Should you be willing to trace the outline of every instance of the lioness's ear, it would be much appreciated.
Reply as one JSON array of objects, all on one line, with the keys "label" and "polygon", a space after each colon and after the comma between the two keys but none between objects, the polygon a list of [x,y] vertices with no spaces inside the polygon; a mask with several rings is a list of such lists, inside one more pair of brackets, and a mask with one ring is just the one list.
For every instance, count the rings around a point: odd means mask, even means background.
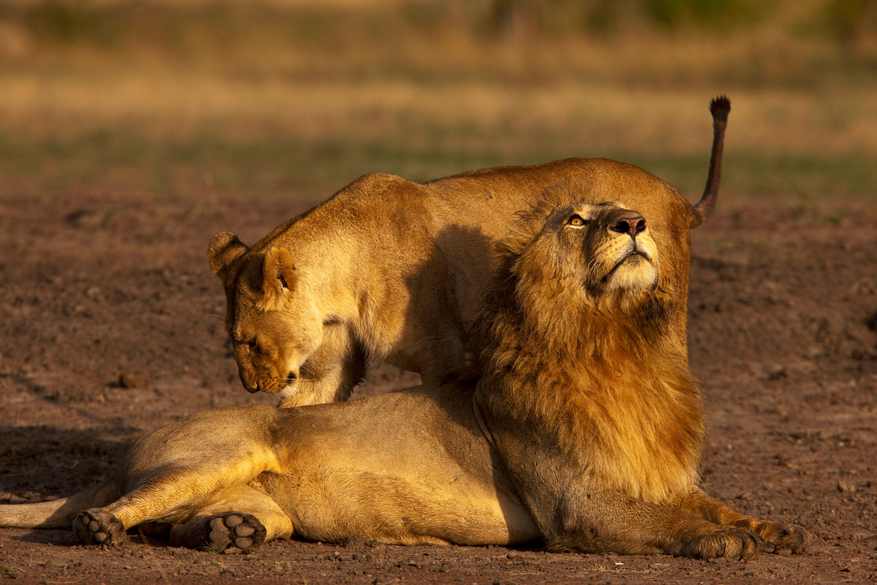
[{"label": "lioness's ear", "polygon": [[219,232],[213,238],[208,247],[207,256],[208,262],[213,273],[218,276],[224,281],[227,274],[228,268],[232,262],[248,250],[247,246],[242,243],[233,232]]},{"label": "lioness's ear", "polygon": [[276,310],[280,308],[284,299],[294,291],[298,277],[292,256],[288,249],[281,247],[272,247],[266,255],[263,266],[263,297],[256,303],[261,310]]}]

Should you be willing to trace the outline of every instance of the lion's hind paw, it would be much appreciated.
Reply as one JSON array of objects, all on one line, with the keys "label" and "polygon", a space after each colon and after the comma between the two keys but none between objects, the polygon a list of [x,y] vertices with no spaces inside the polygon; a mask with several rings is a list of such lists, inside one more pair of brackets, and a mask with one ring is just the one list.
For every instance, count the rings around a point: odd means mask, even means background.
[{"label": "lion's hind paw", "polygon": [[119,546],[126,540],[125,527],[113,514],[98,508],[93,508],[83,512],[74,520],[72,528],[77,537],[83,544],[92,545]]},{"label": "lion's hind paw", "polygon": [[210,520],[208,525],[209,531],[206,545],[208,550],[229,554],[240,553],[248,553],[262,545],[265,541],[267,532],[265,527],[256,517],[249,514],[230,512],[215,516]]}]

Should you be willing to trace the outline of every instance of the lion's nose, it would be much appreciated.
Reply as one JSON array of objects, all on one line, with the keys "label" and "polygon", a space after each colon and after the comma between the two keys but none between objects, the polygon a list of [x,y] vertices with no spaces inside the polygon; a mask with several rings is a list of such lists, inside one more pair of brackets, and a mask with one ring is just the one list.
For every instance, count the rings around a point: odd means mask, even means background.
[{"label": "lion's nose", "polygon": [[633,237],[634,237],[646,229],[646,220],[641,216],[620,218],[610,229],[613,231],[620,233],[628,233]]}]

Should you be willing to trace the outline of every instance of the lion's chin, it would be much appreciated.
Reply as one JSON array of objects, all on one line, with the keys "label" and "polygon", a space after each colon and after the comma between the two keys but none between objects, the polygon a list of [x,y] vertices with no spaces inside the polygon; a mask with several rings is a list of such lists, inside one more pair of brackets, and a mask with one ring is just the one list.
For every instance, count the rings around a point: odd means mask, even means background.
[{"label": "lion's chin", "polygon": [[652,261],[647,257],[638,253],[634,253],[627,256],[618,263],[608,276],[606,284],[609,290],[630,290],[634,291],[646,289],[654,286],[658,278],[658,272]]}]

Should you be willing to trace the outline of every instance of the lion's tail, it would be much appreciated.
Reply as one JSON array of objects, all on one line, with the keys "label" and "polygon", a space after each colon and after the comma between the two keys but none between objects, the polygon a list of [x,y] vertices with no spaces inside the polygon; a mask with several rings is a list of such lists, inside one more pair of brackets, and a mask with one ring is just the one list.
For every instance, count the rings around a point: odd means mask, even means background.
[{"label": "lion's tail", "polygon": [[710,109],[713,119],[714,133],[708,178],[702,199],[696,205],[692,206],[692,213],[690,217],[689,227],[693,229],[699,226],[711,213],[715,206],[718,195],[721,178],[721,173],[724,139],[730,107],[730,100],[725,96],[720,96],[713,99],[710,104]]},{"label": "lion's tail", "polygon": [[61,528],[69,528],[76,517],[83,511],[90,508],[106,506],[120,497],[119,491],[113,479],[109,479],[94,487],[69,497],[51,501],[29,504],[12,504],[0,505],[0,527],[13,528],[40,528],[44,529]]}]

